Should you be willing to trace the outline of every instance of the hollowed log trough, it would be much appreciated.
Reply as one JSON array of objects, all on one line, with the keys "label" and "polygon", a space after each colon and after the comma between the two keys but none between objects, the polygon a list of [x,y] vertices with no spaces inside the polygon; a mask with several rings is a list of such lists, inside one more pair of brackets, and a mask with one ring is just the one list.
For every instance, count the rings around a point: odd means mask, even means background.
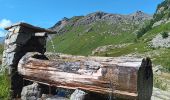
[{"label": "hollowed log trough", "polygon": [[152,94],[153,80],[153,76],[151,60],[148,58],[140,59],[142,58],[122,57],[113,58],[111,57],[89,57],[77,56],[65,55],[61,55],[54,60],[48,60],[46,56],[36,53],[27,53],[19,62],[18,67],[18,71],[25,79],[32,80],[52,86],[70,89],[79,89],[87,91],[95,92],[96,93],[108,95],[112,94],[112,96],[125,99],[134,100],[138,99],[139,100],[148,100],[150,99]]}]

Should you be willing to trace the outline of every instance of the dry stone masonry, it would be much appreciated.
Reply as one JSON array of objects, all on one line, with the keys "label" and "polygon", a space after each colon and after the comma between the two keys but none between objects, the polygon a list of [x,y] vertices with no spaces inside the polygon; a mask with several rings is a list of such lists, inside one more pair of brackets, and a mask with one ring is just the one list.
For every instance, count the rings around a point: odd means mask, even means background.
[{"label": "dry stone masonry", "polygon": [[21,22],[13,25],[6,28],[5,28],[8,32],[6,37],[4,45],[3,60],[3,66],[7,66],[9,69],[10,74],[11,72],[11,91],[12,97],[20,97],[20,95],[22,88],[23,80],[21,76],[22,75],[19,75],[17,71],[17,67],[18,63],[22,56],[23,56],[28,52],[38,52],[42,54],[44,54],[46,50],[46,44],[47,32],[50,33],[54,33],[54,32],[49,30],[33,26],[29,24]]}]

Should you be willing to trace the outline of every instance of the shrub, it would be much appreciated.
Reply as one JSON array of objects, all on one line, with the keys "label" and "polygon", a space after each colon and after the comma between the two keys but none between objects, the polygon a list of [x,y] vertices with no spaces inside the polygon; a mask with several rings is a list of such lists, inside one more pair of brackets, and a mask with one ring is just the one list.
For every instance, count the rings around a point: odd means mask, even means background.
[{"label": "shrub", "polygon": [[163,32],[161,33],[162,37],[163,38],[167,38],[169,36],[168,32]]},{"label": "shrub", "polygon": [[150,20],[150,22],[140,29],[139,30],[137,33],[137,38],[138,38],[142,37],[145,33],[152,29],[153,23],[154,25],[154,20],[152,20],[154,19]]},{"label": "shrub", "polygon": [[108,57],[108,53],[105,53],[105,57]]},{"label": "shrub", "polygon": [[160,21],[163,17],[165,15],[162,13],[158,14],[155,14],[154,17],[154,22]]}]

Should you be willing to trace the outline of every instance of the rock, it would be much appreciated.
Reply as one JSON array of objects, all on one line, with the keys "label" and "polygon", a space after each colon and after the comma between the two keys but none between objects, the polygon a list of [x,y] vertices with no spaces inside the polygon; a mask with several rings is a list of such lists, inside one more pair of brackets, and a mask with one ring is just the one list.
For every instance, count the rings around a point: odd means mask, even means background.
[{"label": "rock", "polygon": [[9,45],[7,51],[6,49],[6,53],[9,53],[14,52],[18,50],[18,47],[17,46],[19,45],[15,44],[13,45]]},{"label": "rock", "polygon": [[152,18],[151,16],[146,14],[141,11],[138,11],[132,14],[126,15],[115,14],[111,14],[103,12],[99,12],[101,11],[97,12],[91,13],[86,16],[85,16],[79,20],[75,23],[75,26],[85,25],[90,24],[97,21],[108,21],[113,24],[119,23],[121,22],[125,23],[123,22],[128,22],[133,20],[134,21],[138,22],[143,21],[147,19],[151,19]]},{"label": "rock", "polygon": [[92,31],[92,27],[90,27],[86,29],[84,33],[88,33],[88,32]]},{"label": "rock", "polygon": [[12,65],[16,62],[14,62],[15,59],[14,58],[16,54],[16,52],[10,52],[12,53],[7,53],[6,58],[4,64],[6,62],[8,66]]},{"label": "rock", "polygon": [[36,83],[32,83],[34,84],[23,87],[21,94],[21,100],[37,100],[40,96],[40,91],[38,87],[38,84]]},{"label": "rock", "polygon": [[84,65],[86,66],[86,69],[94,70],[98,70],[102,65],[100,63],[93,61],[85,61]]},{"label": "rock", "polygon": [[163,38],[161,34],[156,35],[151,41],[150,44],[151,47],[156,48],[170,48],[170,32],[169,34],[168,32],[169,36],[167,38]]},{"label": "rock", "polygon": [[84,92],[84,91],[76,89],[73,93],[70,98],[70,100],[84,100],[85,96],[87,93]]},{"label": "rock", "polygon": [[42,97],[40,98],[44,99],[48,98],[48,95],[46,94],[42,94]]},{"label": "rock", "polygon": [[153,72],[157,75],[161,75],[162,74],[161,70],[163,70],[163,67],[161,65],[157,65],[153,68]]},{"label": "rock", "polygon": [[157,10],[156,14],[160,14],[164,11],[165,7],[161,7]]},{"label": "rock", "polygon": [[151,17],[151,16],[141,11],[137,11],[129,16],[131,16],[133,18],[131,19],[137,22],[142,21],[148,19],[152,18]]},{"label": "rock", "polygon": [[154,23],[152,27],[153,28],[162,24],[168,21],[165,19],[163,20],[161,20]]},{"label": "rock", "polygon": [[107,45],[98,47],[94,50],[92,51],[92,55],[98,54],[99,52],[99,54],[107,51],[112,49],[119,48],[123,48],[131,44],[132,43],[126,43],[126,44],[112,45]]},{"label": "rock", "polygon": [[67,98],[55,96],[51,97],[50,97],[45,100],[70,100]]},{"label": "rock", "polygon": [[46,32],[38,32],[33,35],[36,36],[42,37],[47,36]]},{"label": "rock", "polygon": [[151,100],[170,100],[170,95],[169,94],[170,92],[161,90],[157,88],[154,87],[153,90],[152,96]]},{"label": "rock", "polygon": [[[141,24],[144,24],[144,21],[149,20],[153,17],[152,16],[145,13],[141,11],[138,11],[134,13],[127,15],[115,14],[107,13],[99,11],[97,12],[91,13],[85,16],[79,16],[73,17],[69,19],[65,20],[61,20],[54,25],[51,29],[56,31],[60,34],[68,32],[70,28],[68,29],[67,26],[75,27],[71,29],[75,30],[73,29],[76,27],[90,25],[88,26],[92,26],[99,22],[100,23],[106,22],[106,24],[110,25],[114,25],[123,27],[125,32],[125,30],[128,30],[132,28],[129,26],[134,26],[135,23],[138,27],[140,23]],[[86,33],[90,31],[92,30],[90,29],[86,29],[85,28],[84,33]],[[105,26],[99,25],[97,25],[97,28],[101,28]],[[96,30],[98,33],[98,30],[94,28],[93,32],[94,31]],[[128,26],[129,27],[124,27],[127,26],[127,25],[124,24],[128,24]],[[117,33],[116,30],[114,33]],[[109,33],[114,34],[110,32],[109,32]]]},{"label": "rock", "polygon": [[69,100],[68,98],[57,96],[59,95],[53,95],[55,96],[52,95],[42,94],[41,100]]}]

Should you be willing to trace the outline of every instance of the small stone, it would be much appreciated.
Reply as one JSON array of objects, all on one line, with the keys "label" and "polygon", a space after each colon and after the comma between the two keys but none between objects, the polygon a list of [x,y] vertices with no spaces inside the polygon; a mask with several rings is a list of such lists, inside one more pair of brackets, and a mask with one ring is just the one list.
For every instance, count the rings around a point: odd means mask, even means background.
[{"label": "small stone", "polygon": [[87,93],[84,92],[84,91],[76,89],[72,94],[70,98],[70,100],[84,100],[85,96]]},{"label": "small stone", "polygon": [[34,36],[44,37],[48,34],[45,32],[39,32],[34,34],[36,35]]},{"label": "small stone", "polygon": [[40,98],[39,98],[36,100],[44,100]]}]

